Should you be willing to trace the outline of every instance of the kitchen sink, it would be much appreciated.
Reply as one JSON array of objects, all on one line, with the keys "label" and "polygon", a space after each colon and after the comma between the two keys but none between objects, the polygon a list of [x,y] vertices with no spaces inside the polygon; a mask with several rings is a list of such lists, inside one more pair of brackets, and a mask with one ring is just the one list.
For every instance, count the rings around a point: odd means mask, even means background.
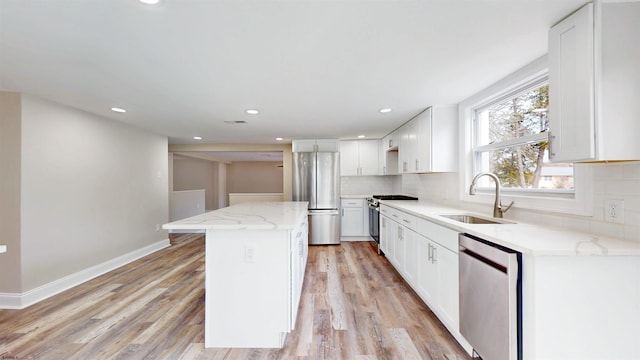
[{"label": "kitchen sink", "polygon": [[454,215],[438,215],[455,221],[463,223],[470,224],[514,224],[514,222],[499,219],[479,217],[474,215],[464,214],[458,214]]}]

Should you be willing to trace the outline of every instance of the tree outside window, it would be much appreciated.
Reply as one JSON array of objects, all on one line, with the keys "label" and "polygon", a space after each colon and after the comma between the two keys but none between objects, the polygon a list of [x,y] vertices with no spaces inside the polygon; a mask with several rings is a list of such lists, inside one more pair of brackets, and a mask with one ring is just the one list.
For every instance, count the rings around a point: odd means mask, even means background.
[{"label": "tree outside window", "polygon": [[[505,188],[524,189],[573,190],[573,169],[572,164],[551,163],[548,158],[548,144],[547,139],[548,123],[547,112],[549,100],[547,83],[539,83],[533,86],[479,108],[475,112],[475,137],[474,150],[476,171],[488,171],[496,174]],[[493,186],[487,182],[479,186]]]}]

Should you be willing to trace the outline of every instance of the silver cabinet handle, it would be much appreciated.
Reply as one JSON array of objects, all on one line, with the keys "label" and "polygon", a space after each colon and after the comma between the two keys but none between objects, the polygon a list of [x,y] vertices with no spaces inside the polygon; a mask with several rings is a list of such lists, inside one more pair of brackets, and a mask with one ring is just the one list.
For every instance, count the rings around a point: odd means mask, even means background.
[{"label": "silver cabinet handle", "polygon": [[435,263],[437,260],[437,249],[434,245],[432,248],[433,249],[432,252],[432,263]]},{"label": "silver cabinet handle", "polygon": [[430,261],[431,262],[433,257],[432,254],[432,248],[431,244],[428,244],[428,261]]},{"label": "silver cabinet handle", "polygon": [[408,224],[412,223],[411,222],[405,219],[403,219],[403,223],[404,222]]},{"label": "silver cabinet handle", "polygon": [[552,146],[553,140],[557,137],[554,135],[552,135],[551,131],[548,131],[548,142],[549,158],[552,159],[554,158],[556,154],[552,151]]}]

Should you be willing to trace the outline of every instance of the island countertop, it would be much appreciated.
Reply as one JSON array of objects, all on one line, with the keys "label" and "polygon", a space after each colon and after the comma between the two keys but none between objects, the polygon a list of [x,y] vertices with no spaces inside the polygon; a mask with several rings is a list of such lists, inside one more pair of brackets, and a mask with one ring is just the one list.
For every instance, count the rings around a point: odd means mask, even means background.
[{"label": "island countertop", "polygon": [[208,212],[162,225],[165,230],[201,230],[224,229],[228,230],[235,229],[239,230],[243,229],[247,230],[252,229],[258,230],[273,229],[293,229],[298,225],[302,217],[306,217],[308,212],[308,202],[255,202],[251,203],[243,203]]}]

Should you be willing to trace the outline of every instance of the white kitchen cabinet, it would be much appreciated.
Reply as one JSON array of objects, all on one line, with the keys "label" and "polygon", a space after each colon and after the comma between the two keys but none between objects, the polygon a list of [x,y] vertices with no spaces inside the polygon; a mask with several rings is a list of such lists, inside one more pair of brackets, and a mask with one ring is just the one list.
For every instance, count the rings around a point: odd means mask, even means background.
[{"label": "white kitchen cabinet", "polygon": [[292,152],[339,152],[340,150],[339,140],[335,139],[305,139],[301,140],[292,140]]},{"label": "white kitchen cabinet", "polygon": [[297,228],[292,231],[290,235],[291,239],[291,259],[292,269],[291,274],[292,292],[290,300],[291,304],[290,309],[291,313],[290,320],[290,328],[294,330],[301,296],[304,277],[308,256],[308,219],[306,216]]},{"label": "white kitchen cabinet", "polygon": [[457,165],[457,109],[454,105],[445,107],[430,107],[413,118],[400,128],[400,142],[398,150],[399,166],[399,172],[406,173],[447,172],[456,171]]},{"label": "white kitchen cabinet", "polygon": [[558,162],[620,160],[640,160],[640,143],[636,140],[640,131],[640,104],[637,100],[640,96],[640,69],[638,62],[637,50],[640,46],[640,2],[605,3],[597,2],[587,4],[553,27],[549,33],[549,124],[550,160]]},{"label": "white kitchen cabinet", "polygon": [[381,249],[392,264],[410,286],[415,286],[418,271],[417,266],[417,240],[415,230],[416,218],[414,216],[383,205],[384,209],[381,213],[381,223],[384,219],[384,224],[381,224],[381,237],[384,230],[385,235],[384,239],[381,239]]},{"label": "white kitchen cabinet", "polygon": [[396,130],[387,135],[382,139],[381,146],[384,151],[388,151],[393,150],[398,148],[399,142],[399,132],[400,131]]},{"label": "white kitchen cabinet", "polygon": [[379,140],[348,140],[346,141],[340,141],[341,167],[341,176],[355,176],[378,175],[379,171],[378,169],[379,165],[378,159],[379,149]]},{"label": "white kitchen cabinet", "polygon": [[456,338],[461,338],[459,330],[458,250],[458,233],[455,231],[396,209],[382,205],[384,221],[383,225],[385,236],[381,241],[388,259],[396,269]]},{"label": "white kitchen cabinet", "polygon": [[341,211],[342,215],[341,224],[341,236],[350,237],[356,236],[358,237],[367,236],[368,230],[368,220],[366,225],[364,220],[368,218],[368,211],[365,213],[365,202],[363,198],[343,198],[341,201]]},{"label": "white kitchen cabinet", "polygon": [[458,129],[458,112],[456,106],[444,106],[440,107],[430,107],[417,116],[418,123],[417,160],[416,172],[420,173],[429,172],[450,172],[457,171],[458,145],[457,139]]},{"label": "white kitchen cabinet", "polygon": [[381,168],[379,168],[379,173],[383,175],[392,175],[399,174],[399,156],[398,151],[400,131],[397,129],[384,137],[380,142],[380,160]]},{"label": "white kitchen cabinet", "polygon": [[380,215],[379,223],[380,225],[379,234],[380,246],[380,250],[388,256],[389,251],[388,244],[390,243],[388,230],[389,224],[390,219],[386,216]]},{"label": "white kitchen cabinet", "polygon": [[[437,289],[436,294],[439,319],[444,322],[451,331],[459,331],[459,280],[458,253],[450,250],[436,243],[434,246],[434,259],[437,269]],[[455,236],[457,239],[457,232]]]},{"label": "white kitchen cabinet", "polygon": [[418,245],[418,275],[416,291],[443,323],[454,335],[459,335],[459,305],[458,232],[422,219],[417,219]]},{"label": "white kitchen cabinet", "polygon": [[418,234],[417,239],[418,267],[418,280],[416,286],[416,291],[423,300],[429,305],[437,304],[437,270],[436,263],[432,261],[434,243],[422,235]]}]

